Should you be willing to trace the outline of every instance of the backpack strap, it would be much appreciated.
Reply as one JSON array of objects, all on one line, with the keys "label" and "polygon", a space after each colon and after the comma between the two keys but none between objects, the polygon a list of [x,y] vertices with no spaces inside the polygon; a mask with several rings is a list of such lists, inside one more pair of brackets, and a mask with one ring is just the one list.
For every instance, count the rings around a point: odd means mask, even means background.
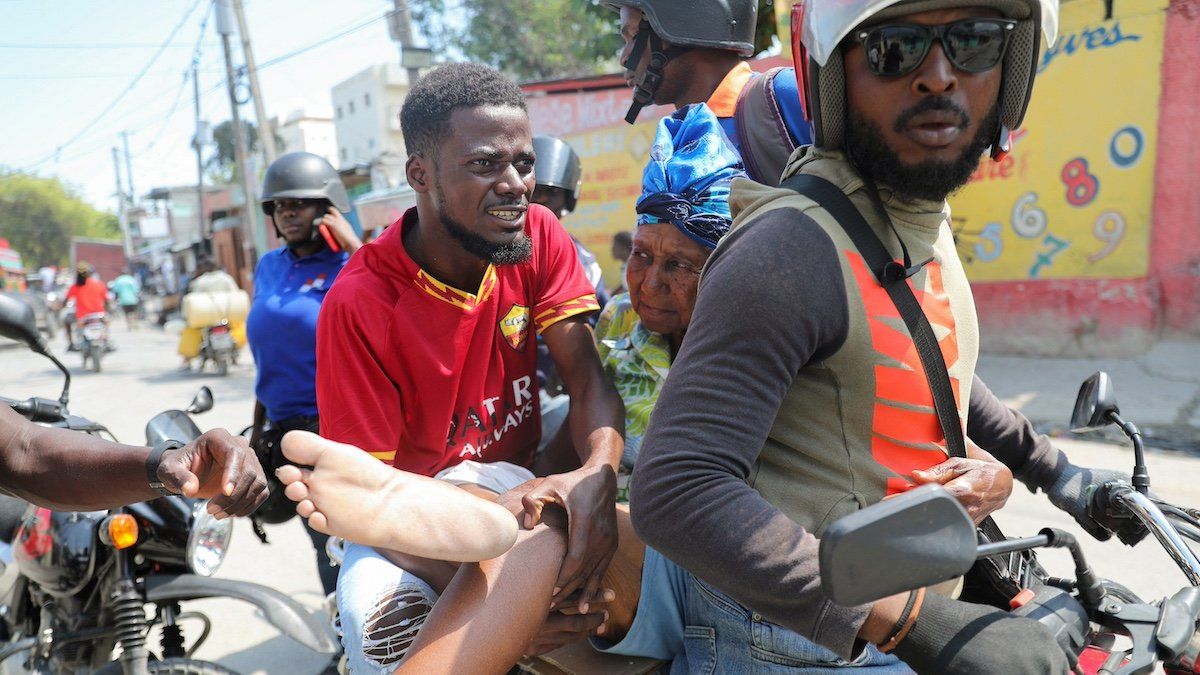
[{"label": "backpack strap", "polygon": [[[885,288],[910,332],[928,381],[938,417],[946,442],[946,450],[949,457],[966,457],[965,440],[945,360],[930,324],[908,283],[905,265],[892,258],[877,235],[845,193],[831,182],[811,174],[797,174],[782,182],[781,186],[792,190],[814,201],[838,222],[851,239],[878,282]],[[1005,536],[990,516],[980,522],[979,529],[991,542],[1004,541]]]},{"label": "backpack strap", "polygon": [[946,453],[952,457],[966,457],[965,439],[946,364],[936,336],[908,282],[904,265],[892,258],[877,235],[843,191],[828,181],[814,175],[798,174],[784,181],[782,185],[813,200],[832,215],[850,237],[876,279],[887,292],[905,323],[916,347],[931,391],[937,414],[946,442]]},{"label": "backpack strap", "polygon": [[771,186],[776,186],[789,158],[796,146],[787,129],[782,110],[775,95],[774,84],[775,77],[784,69],[777,67],[754,77],[742,88],[736,105],[735,122],[743,163],[749,176],[757,182]]}]

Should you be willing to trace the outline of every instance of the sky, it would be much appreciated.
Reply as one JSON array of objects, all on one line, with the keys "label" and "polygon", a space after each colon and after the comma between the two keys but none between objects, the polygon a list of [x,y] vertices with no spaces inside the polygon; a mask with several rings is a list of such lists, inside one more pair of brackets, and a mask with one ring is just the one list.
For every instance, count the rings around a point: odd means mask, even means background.
[{"label": "sky", "polygon": [[[59,177],[79,190],[86,201],[109,212],[116,210],[115,180],[111,147],[122,145],[121,131],[128,132],[135,191],[142,196],[153,187],[195,184],[195,156],[189,144],[194,131],[192,85],[182,77],[191,66],[193,50],[200,46],[201,117],[214,125],[231,117],[221,44],[211,15],[202,36],[201,25],[209,11],[211,0],[118,0],[110,3],[91,0],[0,0],[0,167]],[[399,49],[389,38],[384,15],[392,6],[391,0],[243,0],[267,115],[284,118],[296,108],[329,108],[331,86],[373,64],[399,61]],[[308,51],[269,66],[268,61],[314,44]],[[242,119],[255,120],[253,104],[241,105]],[[233,42],[235,66],[243,63],[235,34]],[[329,40],[338,33],[362,26],[350,34]],[[129,88],[143,68],[146,74]]]}]

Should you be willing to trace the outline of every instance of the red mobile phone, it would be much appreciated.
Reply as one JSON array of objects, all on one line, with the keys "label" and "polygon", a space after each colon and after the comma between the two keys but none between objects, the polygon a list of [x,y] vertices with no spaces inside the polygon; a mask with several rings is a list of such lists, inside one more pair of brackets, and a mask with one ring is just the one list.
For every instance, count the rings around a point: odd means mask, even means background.
[{"label": "red mobile phone", "polygon": [[328,247],[334,252],[339,252],[342,250],[340,245],[327,226],[323,222],[323,218],[318,218],[313,220],[313,225],[324,239]]}]

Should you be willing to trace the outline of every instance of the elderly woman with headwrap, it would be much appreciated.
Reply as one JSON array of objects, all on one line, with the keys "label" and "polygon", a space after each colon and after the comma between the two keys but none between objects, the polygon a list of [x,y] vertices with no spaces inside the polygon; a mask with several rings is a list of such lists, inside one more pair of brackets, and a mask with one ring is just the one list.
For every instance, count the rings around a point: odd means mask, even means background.
[{"label": "elderly woman with headwrap", "polygon": [[643,177],[643,192],[637,204],[638,218],[626,271],[627,293],[615,296],[604,309],[595,330],[600,356],[624,403],[626,414],[626,442],[621,466],[628,471],[636,459],[649,418],[670,365],[685,336],[695,304],[701,270],[720,239],[730,229],[729,187],[732,179],[745,176],[738,153],[731,146],[714,113],[702,104],[686,107],[661,121]]}]

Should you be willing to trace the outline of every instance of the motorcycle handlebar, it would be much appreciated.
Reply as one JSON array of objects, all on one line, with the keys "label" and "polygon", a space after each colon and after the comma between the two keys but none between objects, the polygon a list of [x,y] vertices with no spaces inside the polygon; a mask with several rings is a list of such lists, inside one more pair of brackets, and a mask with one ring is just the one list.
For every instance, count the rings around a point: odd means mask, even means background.
[{"label": "motorcycle handlebar", "polygon": [[1193,586],[1200,587],[1200,560],[1183,539],[1173,524],[1150,498],[1127,485],[1113,486],[1108,492],[1109,503],[1139,519],[1155,537],[1180,568]]},{"label": "motorcycle handlebar", "polygon": [[34,422],[58,422],[64,418],[63,406],[60,402],[42,398],[34,397],[21,401],[0,397],[0,402],[8,406],[19,414]]}]

